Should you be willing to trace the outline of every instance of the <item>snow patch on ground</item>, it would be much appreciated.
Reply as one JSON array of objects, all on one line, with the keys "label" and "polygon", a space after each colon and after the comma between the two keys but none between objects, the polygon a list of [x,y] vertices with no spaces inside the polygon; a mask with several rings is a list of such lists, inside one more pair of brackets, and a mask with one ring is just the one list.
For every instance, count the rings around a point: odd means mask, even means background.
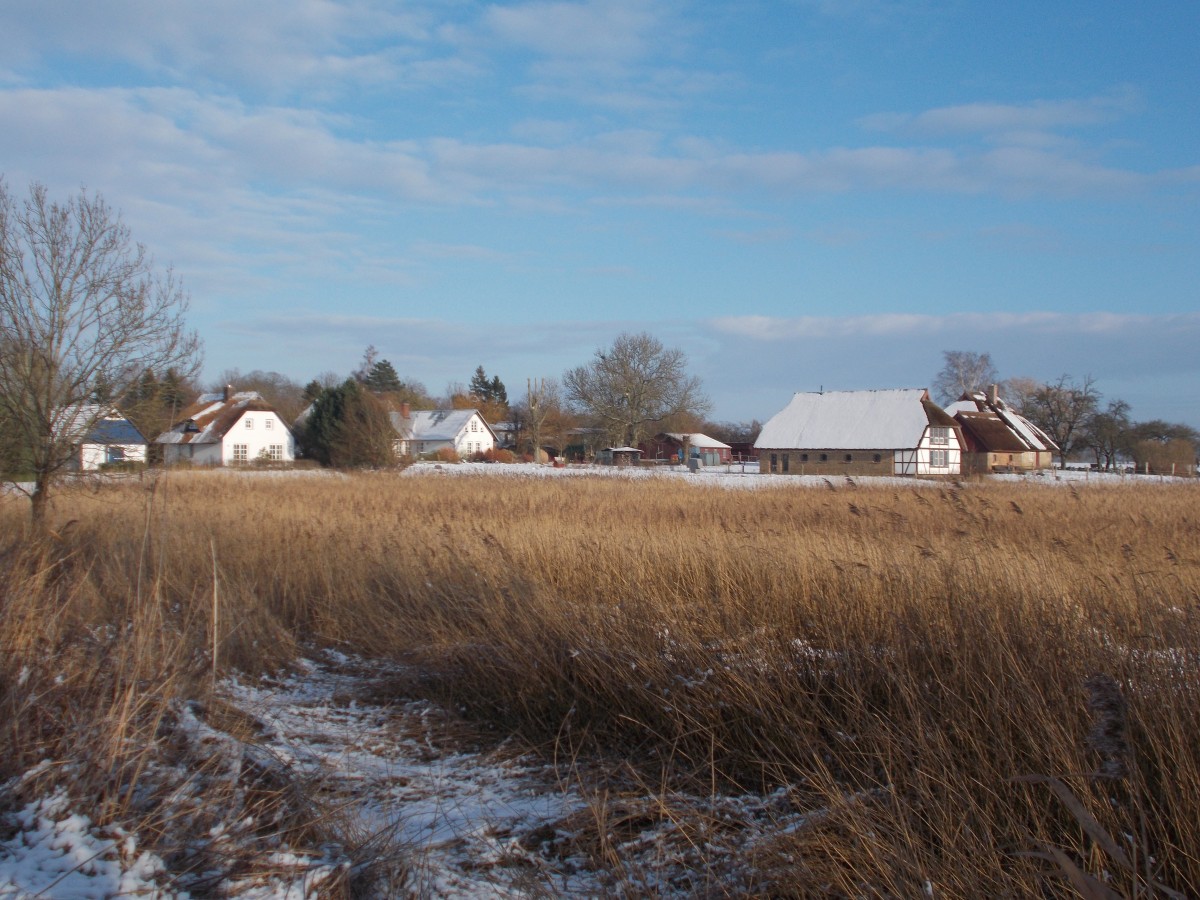
[{"label": "snow patch on ground", "polygon": [[100,830],[86,816],[72,810],[70,802],[64,793],[58,792],[28,804],[13,815],[11,825],[17,829],[12,837],[0,843],[0,898],[77,898],[81,900],[103,900],[117,896],[140,897],[168,897],[157,885],[157,878],[166,870],[163,862],[151,853],[139,852],[135,838],[117,829]]}]

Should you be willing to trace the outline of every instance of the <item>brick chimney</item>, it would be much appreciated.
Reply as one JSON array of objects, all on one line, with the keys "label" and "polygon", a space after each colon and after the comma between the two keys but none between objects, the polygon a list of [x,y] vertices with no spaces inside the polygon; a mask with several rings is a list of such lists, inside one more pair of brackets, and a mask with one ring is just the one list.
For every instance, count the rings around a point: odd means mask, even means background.
[{"label": "brick chimney", "polygon": [[227,384],[223,390],[223,401],[228,403],[233,393],[232,385]]},{"label": "brick chimney", "polygon": [[402,402],[400,412],[402,418],[407,420],[407,419],[411,418],[411,413],[410,404],[407,402]]},{"label": "brick chimney", "polygon": [[999,400],[998,385],[993,383],[988,386],[987,399],[990,406],[996,406]]}]

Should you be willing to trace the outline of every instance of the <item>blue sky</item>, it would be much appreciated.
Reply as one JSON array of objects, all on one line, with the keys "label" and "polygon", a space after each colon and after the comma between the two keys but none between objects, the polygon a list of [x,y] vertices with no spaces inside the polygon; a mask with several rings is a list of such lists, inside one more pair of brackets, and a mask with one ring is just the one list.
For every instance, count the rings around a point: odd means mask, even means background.
[{"label": "blue sky", "polygon": [[192,294],[191,320],[205,339],[208,378],[230,368],[278,370],[303,382],[322,372],[349,373],[368,344],[436,393],[483,367],[519,395],[527,378],[557,377],[626,331],[647,331],[686,351],[721,420],[767,419],[798,390],[926,386],[941,366],[943,349],[990,352],[1003,377],[1094,376],[1105,397],[1130,401],[1135,416],[1200,424],[1200,53],[1200,4],[1180,1],[1135,4],[854,0],[587,0],[583,2],[391,2],[321,0],[56,2],[8,0],[0,11],[0,168],[15,193],[36,179],[61,197],[84,186],[105,196],[160,262],[172,264]]}]

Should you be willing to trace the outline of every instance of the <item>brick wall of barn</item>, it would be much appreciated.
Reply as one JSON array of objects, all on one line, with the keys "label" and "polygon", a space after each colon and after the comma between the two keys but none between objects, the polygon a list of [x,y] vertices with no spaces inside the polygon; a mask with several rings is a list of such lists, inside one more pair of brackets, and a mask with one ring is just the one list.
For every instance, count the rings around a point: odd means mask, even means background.
[{"label": "brick wall of barn", "polygon": [[759,473],[766,474],[818,475],[851,475],[855,476],[890,475],[894,473],[893,462],[894,449],[865,450],[779,450],[759,449]]}]

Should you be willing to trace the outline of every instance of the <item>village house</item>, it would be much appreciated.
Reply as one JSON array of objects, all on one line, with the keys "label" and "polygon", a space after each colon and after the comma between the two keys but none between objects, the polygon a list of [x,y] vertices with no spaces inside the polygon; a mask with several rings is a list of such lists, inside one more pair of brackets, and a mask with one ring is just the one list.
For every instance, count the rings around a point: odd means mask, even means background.
[{"label": "village house", "polygon": [[228,385],[222,392],[203,394],[190,406],[184,410],[175,424],[155,440],[157,444],[164,445],[164,463],[188,462],[198,465],[228,465],[255,462],[292,462],[295,457],[295,440],[292,432],[271,405],[256,391],[235,392]]},{"label": "village house", "polygon": [[931,400],[925,388],[797,393],[785,408],[767,421],[754,445],[759,455],[760,473],[769,474],[864,476],[875,475],[933,476],[961,473],[962,436],[955,420]]},{"label": "village house", "polygon": [[1058,445],[1040,429],[1008,406],[999,396],[997,385],[992,384],[986,392],[969,392],[945,409],[960,425],[965,443],[963,456],[964,471],[976,473],[1011,472],[1025,473],[1053,467]]},{"label": "village house", "polygon": [[411,410],[407,404],[403,404],[400,411],[390,413],[390,420],[396,432],[394,446],[397,456],[421,456],[435,453],[448,448],[461,458],[484,454],[497,446],[496,434],[477,410]]},{"label": "village house", "polygon": [[63,432],[72,439],[72,457],[70,468],[77,471],[95,471],[114,464],[146,464],[148,442],[132,422],[114,408],[95,405],[83,405],[63,412],[61,425]]},{"label": "village house", "polygon": [[698,459],[702,465],[729,464],[732,459],[732,448],[727,444],[698,432],[690,433],[659,433],[641,446],[643,459],[686,463],[690,459]]}]

